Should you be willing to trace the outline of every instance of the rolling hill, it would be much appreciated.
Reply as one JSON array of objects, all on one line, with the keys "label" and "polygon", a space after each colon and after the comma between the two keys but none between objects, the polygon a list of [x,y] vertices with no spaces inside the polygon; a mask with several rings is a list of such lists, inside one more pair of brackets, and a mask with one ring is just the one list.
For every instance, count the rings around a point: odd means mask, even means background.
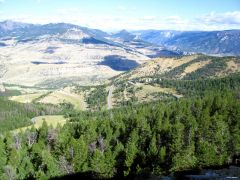
[{"label": "rolling hill", "polygon": [[240,65],[240,58],[236,57],[220,57],[208,56],[200,54],[193,55],[171,58],[158,58],[143,64],[136,68],[128,72],[119,75],[111,79],[111,83],[114,87],[113,96],[113,105],[116,106],[127,105],[127,104],[160,100],[173,99],[195,95],[200,95],[206,90],[210,90],[215,88],[220,89],[227,87],[239,87],[240,83],[239,79]]},{"label": "rolling hill", "polygon": [[157,58],[141,65],[132,70],[121,74],[108,80],[108,82],[100,86],[78,86],[67,87],[63,89],[46,92],[44,96],[41,96],[41,89],[30,93],[25,93],[20,96],[14,96],[11,98],[21,102],[23,98],[29,97],[27,98],[35,97],[34,102],[59,104],[65,102],[71,103],[79,110],[104,110],[124,105],[135,104],[152,101],[177,99],[196,95],[199,96],[206,91],[214,89],[235,88],[240,86],[240,78],[239,74],[240,70],[240,59],[236,57],[220,57],[208,56],[200,54],[193,55],[171,58]]},{"label": "rolling hill", "polygon": [[184,56],[179,57],[169,58],[157,58],[149,62],[143,64],[137,68],[129,72],[119,75],[114,81],[121,81],[125,79],[129,80],[142,78],[153,77],[155,76],[163,78],[172,79],[179,79],[190,80],[204,78],[218,77],[222,77],[229,74],[239,72],[240,70],[240,57],[222,57],[208,56],[200,54]]}]

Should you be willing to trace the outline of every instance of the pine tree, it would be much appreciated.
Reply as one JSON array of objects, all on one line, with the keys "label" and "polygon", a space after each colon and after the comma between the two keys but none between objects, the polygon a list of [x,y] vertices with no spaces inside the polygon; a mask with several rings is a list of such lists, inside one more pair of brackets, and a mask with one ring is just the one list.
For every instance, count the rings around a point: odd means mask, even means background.
[{"label": "pine tree", "polygon": [[158,150],[156,136],[157,135],[153,134],[152,137],[148,150],[149,157],[152,157],[154,159],[157,154],[158,154]]},{"label": "pine tree", "polygon": [[125,148],[126,157],[125,162],[126,171],[125,169],[124,174],[126,176],[130,173],[131,169],[131,167],[135,159],[138,152],[138,135],[136,130],[133,130],[132,133],[131,133]]},{"label": "pine tree", "polygon": [[42,154],[42,164],[41,166],[43,167],[43,171],[47,176],[48,178],[53,177],[61,176],[62,174],[62,170],[61,172],[60,167],[57,159],[47,150],[43,150],[41,156]]},{"label": "pine tree", "polygon": [[4,168],[7,162],[7,158],[6,149],[5,143],[4,143],[2,138],[0,138],[0,179],[2,179],[1,176],[2,176],[4,172]]},{"label": "pine tree", "polygon": [[105,158],[104,153],[97,149],[96,149],[92,156],[90,160],[90,167],[91,171],[95,172],[98,177],[100,178],[108,176],[109,171],[108,170],[107,166],[108,166],[107,162],[105,162]]},{"label": "pine tree", "polygon": [[76,140],[74,139],[71,141],[73,149],[73,166],[75,171],[78,172],[84,172],[88,170],[88,147],[85,141],[85,140],[84,136],[81,136],[80,139]]},{"label": "pine tree", "polygon": [[27,148],[25,147],[21,149],[20,154],[20,163],[19,161],[17,165],[18,179],[24,179],[33,178],[34,176],[34,167],[29,156],[28,151],[27,153]]}]

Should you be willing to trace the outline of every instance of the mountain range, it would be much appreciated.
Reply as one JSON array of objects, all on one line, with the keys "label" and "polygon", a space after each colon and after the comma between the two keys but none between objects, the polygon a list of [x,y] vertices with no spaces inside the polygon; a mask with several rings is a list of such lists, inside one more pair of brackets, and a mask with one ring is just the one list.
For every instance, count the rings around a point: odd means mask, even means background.
[{"label": "mountain range", "polygon": [[137,31],[133,33],[137,35],[142,39],[146,41],[151,43],[160,45],[165,46],[172,50],[177,49],[184,51],[190,52],[224,56],[228,55],[239,56],[240,54],[240,30],[235,30],[213,31],[174,31],[168,30],[170,31],[164,30],[165,31],[157,30],[147,30],[143,31]]},{"label": "mountain range", "polygon": [[[53,38],[58,38],[64,41],[69,40],[77,40],[84,43],[94,43],[107,44],[115,46],[122,46],[127,43],[135,44],[138,48],[151,46],[156,47],[160,47],[165,50],[174,51],[182,52],[211,54],[216,55],[231,55],[236,56],[240,55],[240,30],[207,31],[187,31],[165,30],[146,30],[132,31],[122,30],[116,33],[108,33],[101,30],[88,28],[66,23],[52,23],[43,25],[22,23],[7,20],[7,21],[0,22],[0,36],[1,40],[15,37],[21,42],[30,41],[47,35]],[[1,43],[3,47],[3,42],[1,42]]]},{"label": "mountain range", "polygon": [[121,73],[132,69],[148,61],[152,58],[161,57],[176,57],[198,53],[209,54],[217,56],[236,56],[240,55],[240,30],[218,31],[213,31],[209,32],[203,31],[171,31],[150,30],[132,31],[122,30],[116,33],[108,33],[101,30],[78,26],[78,25],[63,23],[54,23],[42,25],[22,23],[11,21],[2,21],[0,25],[0,83],[15,84],[28,86],[49,87],[54,87],[63,86],[70,83],[75,83],[83,85],[92,84],[100,84],[106,80]]}]

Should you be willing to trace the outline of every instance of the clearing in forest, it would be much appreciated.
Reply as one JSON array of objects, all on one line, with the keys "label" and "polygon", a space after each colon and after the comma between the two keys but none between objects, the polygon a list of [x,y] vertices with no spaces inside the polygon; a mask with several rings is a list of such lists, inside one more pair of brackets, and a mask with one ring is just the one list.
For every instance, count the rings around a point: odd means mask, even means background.
[{"label": "clearing in forest", "polygon": [[73,104],[75,109],[80,110],[85,110],[87,106],[86,101],[85,103],[84,93],[78,93],[80,94],[75,93],[71,87],[66,87],[66,88],[59,90],[53,92],[49,94],[45,97],[39,100],[38,102],[48,104],[53,104],[58,105],[56,104],[64,103],[64,102]]},{"label": "clearing in forest", "polygon": [[26,94],[17,96],[13,96],[8,99],[10,100],[22,103],[29,103],[34,102],[32,101],[38,98],[44,94],[45,93],[32,93],[30,94]]},{"label": "clearing in forest", "polygon": [[65,116],[59,115],[48,115],[44,116],[40,116],[32,118],[33,125],[31,126],[29,126],[17,129],[12,132],[17,133],[21,131],[25,131],[27,129],[31,129],[32,127],[32,126],[38,129],[39,128],[40,128],[45,120],[48,125],[48,126],[57,127],[58,124],[62,126],[69,120],[63,117]]}]

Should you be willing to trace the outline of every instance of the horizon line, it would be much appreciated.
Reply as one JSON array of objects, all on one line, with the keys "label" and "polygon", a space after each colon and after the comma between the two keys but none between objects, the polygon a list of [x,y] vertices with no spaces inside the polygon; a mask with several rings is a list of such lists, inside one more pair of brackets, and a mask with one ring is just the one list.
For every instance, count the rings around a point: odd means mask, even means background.
[{"label": "horizon line", "polygon": [[170,31],[187,32],[206,32],[223,31],[236,31],[240,30],[240,29],[232,29],[210,30],[198,29],[192,30],[168,29],[157,29],[152,28],[148,29],[130,29],[126,28],[116,29],[109,30],[98,28],[92,28],[87,26],[83,26],[79,24],[73,24],[75,23],[61,21],[57,22],[39,23],[32,23],[28,22],[20,21],[9,19],[2,19],[1,21],[0,19],[0,23],[8,22],[19,23],[31,25],[37,25],[42,26],[52,24],[65,24],[77,26],[83,28],[85,28],[99,30],[106,32],[119,32],[125,30],[129,32],[140,31]]}]

